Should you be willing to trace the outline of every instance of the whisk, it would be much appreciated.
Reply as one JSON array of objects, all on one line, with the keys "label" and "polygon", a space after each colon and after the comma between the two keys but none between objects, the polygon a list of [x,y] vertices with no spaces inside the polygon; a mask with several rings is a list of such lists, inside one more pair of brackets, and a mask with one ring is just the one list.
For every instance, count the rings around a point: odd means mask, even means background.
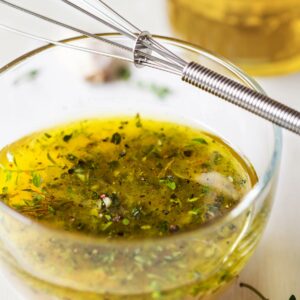
[{"label": "whisk", "polygon": [[132,40],[133,42],[131,48],[84,30],[15,4],[9,1],[4,0],[0,0],[0,4],[5,5],[42,20],[73,31],[96,40],[109,44],[120,50],[121,54],[119,55],[105,51],[104,52],[57,41],[44,37],[38,36],[0,23],[0,28],[37,40],[64,47],[85,52],[102,55],[119,59],[134,63],[136,67],[141,67],[145,66],[168,72],[181,77],[182,80],[227,101],[251,112],[273,123],[300,135],[300,112],[268,97],[214,71],[206,67],[195,62],[187,62],[154,39],[148,31],[142,31],[101,0],[77,0],[83,4],[83,7],[68,0],[58,0],[87,16],[105,25]]}]

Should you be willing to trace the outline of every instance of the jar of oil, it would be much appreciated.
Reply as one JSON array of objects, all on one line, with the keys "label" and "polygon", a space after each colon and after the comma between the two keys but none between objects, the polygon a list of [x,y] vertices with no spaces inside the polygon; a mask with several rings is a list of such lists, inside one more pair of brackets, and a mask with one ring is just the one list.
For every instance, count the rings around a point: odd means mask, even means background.
[{"label": "jar of oil", "polygon": [[300,0],[272,0],[216,0],[212,1],[208,0],[169,0],[169,12],[173,28],[185,39],[204,48],[226,57],[239,65],[254,75],[271,75],[296,71],[300,69]]}]

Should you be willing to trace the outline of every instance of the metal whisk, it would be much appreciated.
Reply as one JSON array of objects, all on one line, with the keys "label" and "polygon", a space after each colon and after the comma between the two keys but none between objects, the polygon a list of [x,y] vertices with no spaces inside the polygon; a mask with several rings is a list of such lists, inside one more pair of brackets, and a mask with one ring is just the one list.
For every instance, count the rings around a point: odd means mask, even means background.
[{"label": "metal whisk", "polygon": [[67,24],[4,0],[0,0],[0,4],[6,5],[30,15],[61,27],[66,28],[86,36],[109,44],[121,50],[122,54],[118,55],[112,53],[104,52],[64,43],[43,37],[1,24],[0,28],[37,40],[64,47],[86,52],[108,56],[134,63],[136,67],[146,66],[178,75],[184,81],[199,88],[249,111],[297,134],[300,135],[300,112],[299,112],[247,87],[201,65],[195,62],[187,62],[155,40],[149,32],[140,30],[101,0],[78,0],[88,8],[88,10],[68,0],[59,0],[69,6],[85,15],[98,21],[132,40],[134,44],[132,48],[104,38],[76,27]]}]

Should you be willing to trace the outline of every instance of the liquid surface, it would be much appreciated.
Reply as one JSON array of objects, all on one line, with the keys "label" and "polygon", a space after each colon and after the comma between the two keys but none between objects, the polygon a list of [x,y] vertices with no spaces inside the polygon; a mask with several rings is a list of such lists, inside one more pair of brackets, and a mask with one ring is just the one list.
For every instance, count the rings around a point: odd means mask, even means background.
[{"label": "liquid surface", "polygon": [[158,121],[144,120],[138,115],[134,118],[130,117],[82,121],[40,132],[24,138],[0,151],[0,200],[22,214],[51,226],[69,231],[74,231],[111,238],[123,238],[152,237],[170,235],[197,228],[227,213],[235,207],[256,181],[255,172],[238,154],[220,139],[202,131],[176,124]]}]

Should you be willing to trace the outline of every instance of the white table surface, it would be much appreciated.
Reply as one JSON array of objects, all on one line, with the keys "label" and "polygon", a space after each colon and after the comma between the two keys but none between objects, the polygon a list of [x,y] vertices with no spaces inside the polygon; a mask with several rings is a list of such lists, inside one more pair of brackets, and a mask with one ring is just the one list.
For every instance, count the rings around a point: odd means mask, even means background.
[{"label": "white table surface", "polygon": [[[237,284],[242,281],[249,283],[259,289],[269,300],[288,300],[293,293],[300,300],[300,174],[300,138],[293,134],[284,131],[284,144],[281,168],[275,204],[266,232],[254,255],[245,269],[239,277],[236,284],[232,286],[222,298],[222,300],[254,300],[258,298],[245,289],[241,289]],[[172,35],[167,18],[164,0],[111,0],[112,5],[141,27],[162,35]],[[286,104],[300,110],[300,73],[290,75],[267,78],[256,78],[270,96],[279,99],[283,99]],[[0,66],[30,49],[37,47],[41,44],[24,38],[0,31]],[[0,300],[22,300],[16,290],[4,277],[0,275]],[[0,5],[0,17],[1,23],[7,22],[11,25],[16,25],[24,27],[28,26],[29,18],[12,18],[7,9]],[[38,29],[43,32],[47,31],[55,37],[67,36],[68,32],[58,32],[53,28],[42,28]],[[45,1],[27,0],[26,4],[39,5],[42,9],[46,7]],[[50,6],[55,2],[47,1]],[[1,106],[6,104],[1,102]]]}]

